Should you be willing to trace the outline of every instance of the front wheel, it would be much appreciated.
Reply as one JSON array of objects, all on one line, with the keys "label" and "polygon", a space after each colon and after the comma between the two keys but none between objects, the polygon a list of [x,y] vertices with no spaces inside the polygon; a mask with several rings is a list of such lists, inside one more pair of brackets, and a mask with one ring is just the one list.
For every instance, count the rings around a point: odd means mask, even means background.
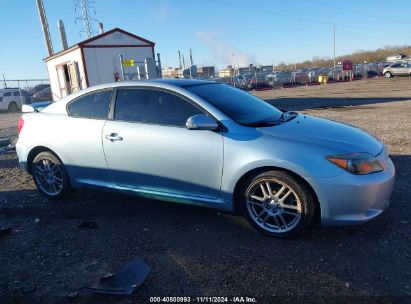
[{"label": "front wheel", "polygon": [[10,104],[8,106],[8,111],[11,112],[16,112],[18,109],[18,107],[16,103],[14,102],[10,102]]},{"label": "front wheel", "polygon": [[392,74],[389,72],[385,72],[384,75],[387,79],[388,78],[392,77]]},{"label": "front wheel", "polygon": [[303,233],[310,225],[314,217],[315,211],[315,200],[311,192],[303,183],[299,181],[290,174],[282,171],[270,171],[258,175],[246,182],[242,190],[241,197],[241,206],[244,215],[253,227],[260,232],[267,235],[275,237],[291,237]]},{"label": "front wheel", "polygon": [[64,166],[60,160],[53,154],[49,152],[40,152],[34,159],[31,167],[31,171],[36,185],[38,189],[42,194],[51,199],[56,199],[61,198],[68,195],[72,190],[71,185],[70,187],[69,179]]}]

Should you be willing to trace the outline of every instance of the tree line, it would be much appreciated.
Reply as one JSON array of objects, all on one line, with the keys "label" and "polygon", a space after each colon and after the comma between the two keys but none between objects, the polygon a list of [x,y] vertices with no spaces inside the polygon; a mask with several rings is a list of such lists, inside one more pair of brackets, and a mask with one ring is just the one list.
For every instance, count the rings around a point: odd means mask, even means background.
[{"label": "tree line", "polygon": [[[375,62],[384,62],[388,56],[399,54],[403,54],[407,56],[411,56],[411,45],[407,45],[403,46],[388,46],[371,51],[359,50],[351,54],[336,57],[336,64],[345,60],[351,60],[355,64]],[[311,60],[307,60],[303,62],[288,64],[281,62],[277,65],[275,67],[276,70],[293,70],[296,68],[301,69],[301,68],[324,67],[333,67],[333,58],[325,56],[314,56]]]}]

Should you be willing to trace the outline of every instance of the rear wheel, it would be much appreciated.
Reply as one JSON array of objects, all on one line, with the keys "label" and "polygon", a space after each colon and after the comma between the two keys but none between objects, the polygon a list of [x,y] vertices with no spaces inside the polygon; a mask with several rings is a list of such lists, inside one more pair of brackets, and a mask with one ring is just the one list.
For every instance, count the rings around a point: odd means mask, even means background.
[{"label": "rear wheel", "polygon": [[387,79],[388,78],[392,77],[392,76],[391,72],[385,72],[384,75]]},{"label": "rear wheel", "polygon": [[310,225],[314,217],[315,211],[315,199],[307,187],[287,172],[279,171],[270,171],[258,175],[246,182],[242,190],[241,197],[241,206],[244,215],[253,227],[260,232],[267,235],[277,237],[288,237],[295,236],[304,232]]},{"label": "rear wheel", "polygon": [[18,108],[17,104],[14,102],[10,102],[8,106],[8,111],[11,112],[16,112]]},{"label": "rear wheel", "polygon": [[49,152],[40,152],[34,159],[31,167],[31,171],[36,185],[40,192],[47,197],[51,199],[56,199],[61,198],[68,195],[72,190],[71,185],[70,187],[69,179],[64,166],[60,160],[53,154]]}]

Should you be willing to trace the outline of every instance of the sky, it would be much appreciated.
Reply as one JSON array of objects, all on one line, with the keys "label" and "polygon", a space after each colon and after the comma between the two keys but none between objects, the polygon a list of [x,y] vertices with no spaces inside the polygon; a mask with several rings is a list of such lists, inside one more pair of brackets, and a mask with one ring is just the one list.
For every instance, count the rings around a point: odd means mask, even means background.
[{"label": "sky", "polygon": [[[92,12],[93,26],[97,31],[97,20],[104,23],[105,31],[118,27],[156,43],[155,51],[161,54],[163,67],[178,67],[178,50],[182,51],[188,63],[189,48],[192,48],[194,63],[198,65],[214,65],[221,68],[229,64],[235,65],[293,63],[311,59],[315,56],[333,56],[333,23],[336,29],[336,55],[343,55],[359,50],[371,50],[386,46],[393,46],[411,44],[411,0],[296,0],[292,1],[276,0],[92,0],[94,9]],[[0,0],[1,17],[0,22],[0,79],[3,73],[7,79],[19,79],[48,78],[44,59],[47,53],[35,0]],[[43,0],[55,53],[62,49],[58,33],[57,22],[60,18],[64,21],[69,46],[86,39],[83,28],[79,10],[75,11],[75,4],[79,0]]]}]

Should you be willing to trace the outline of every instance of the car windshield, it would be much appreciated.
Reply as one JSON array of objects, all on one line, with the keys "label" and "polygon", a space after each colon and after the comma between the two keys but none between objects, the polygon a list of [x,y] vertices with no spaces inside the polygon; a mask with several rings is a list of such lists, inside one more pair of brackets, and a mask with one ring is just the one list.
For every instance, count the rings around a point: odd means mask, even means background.
[{"label": "car windshield", "polygon": [[199,96],[216,107],[235,121],[241,124],[249,126],[257,126],[276,125],[281,119],[283,113],[276,108],[260,99],[244,91],[223,84],[219,84],[203,84],[188,86],[186,89]]}]

